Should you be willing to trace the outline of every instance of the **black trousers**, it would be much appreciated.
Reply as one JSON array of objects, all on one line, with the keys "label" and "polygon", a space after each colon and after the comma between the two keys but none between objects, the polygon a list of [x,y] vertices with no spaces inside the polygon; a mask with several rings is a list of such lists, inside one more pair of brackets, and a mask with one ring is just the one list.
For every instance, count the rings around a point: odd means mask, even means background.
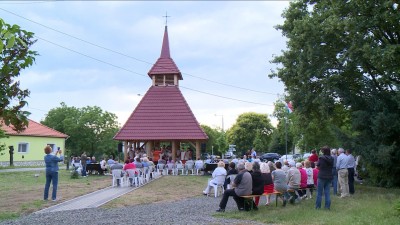
[{"label": "black trousers", "polygon": [[354,168],[348,168],[348,178],[349,192],[350,194],[354,194],[355,193],[354,184],[354,178],[355,172]]},{"label": "black trousers", "polygon": [[240,197],[235,193],[234,189],[229,189],[224,192],[224,193],[220,203],[219,206],[221,209],[225,209],[229,198],[231,195],[235,201],[237,205],[238,209],[240,209],[244,208],[244,198]]}]

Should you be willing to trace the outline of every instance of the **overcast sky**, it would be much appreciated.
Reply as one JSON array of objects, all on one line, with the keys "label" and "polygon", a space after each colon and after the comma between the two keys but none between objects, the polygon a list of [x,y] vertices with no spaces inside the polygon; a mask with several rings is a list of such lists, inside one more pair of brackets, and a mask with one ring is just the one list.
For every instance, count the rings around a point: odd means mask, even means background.
[{"label": "overcast sky", "polygon": [[123,125],[140,100],[152,84],[147,74],[160,55],[165,22],[165,15],[168,11],[168,28],[171,56],[182,73],[183,79],[180,83],[180,88],[199,123],[216,128],[222,126],[222,114],[225,131],[233,124],[239,115],[245,112],[256,112],[270,115],[273,111],[273,104],[284,91],[284,85],[276,79],[268,79],[268,73],[277,66],[269,62],[274,55],[279,55],[285,48],[286,39],[273,26],[283,23],[282,11],[289,6],[289,1],[223,1],[219,2],[207,1],[185,1],[181,2],[165,1],[123,1],[115,2],[107,1],[31,2],[27,1],[17,2],[0,2],[0,17],[10,24],[19,24],[23,29],[33,32],[38,40],[33,47],[39,54],[34,65],[22,72],[20,79],[22,88],[28,88],[31,92],[28,110],[32,113],[30,119],[37,121],[43,120],[50,109],[59,107],[61,102],[77,107],[98,106],[117,115],[119,123]]}]

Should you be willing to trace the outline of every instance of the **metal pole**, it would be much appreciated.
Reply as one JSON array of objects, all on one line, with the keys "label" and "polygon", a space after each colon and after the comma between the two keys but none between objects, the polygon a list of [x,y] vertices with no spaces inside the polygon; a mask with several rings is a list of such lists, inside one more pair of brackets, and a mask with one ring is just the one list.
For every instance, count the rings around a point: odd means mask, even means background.
[{"label": "metal pole", "polygon": [[287,159],[287,151],[288,145],[287,147],[288,143],[287,145],[288,140],[286,139],[288,139],[287,136],[287,113],[285,113],[285,142],[286,148],[285,146],[286,152],[286,161]]}]

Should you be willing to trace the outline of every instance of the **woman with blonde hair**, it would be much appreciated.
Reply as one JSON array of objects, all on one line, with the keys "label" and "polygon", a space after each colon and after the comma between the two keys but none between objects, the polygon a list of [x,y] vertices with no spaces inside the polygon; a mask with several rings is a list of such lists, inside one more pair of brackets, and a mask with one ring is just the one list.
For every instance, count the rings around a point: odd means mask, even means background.
[{"label": "woman with blonde hair", "polygon": [[[270,166],[266,163],[261,163],[260,166],[260,168],[264,182],[264,193],[268,193],[269,194],[274,192],[274,185],[270,169]],[[269,195],[267,196],[266,197],[266,204],[264,205],[268,206],[270,203],[270,195]],[[256,199],[256,203],[258,206],[259,197],[257,197]]]},{"label": "woman with blonde hair", "polygon": [[245,162],[245,169],[250,173],[254,172],[253,171],[253,163],[251,162]]},{"label": "woman with blonde hair", "polygon": [[203,192],[204,195],[208,195],[209,193],[210,187],[211,187],[216,184],[224,184],[226,175],[227,175],[227,172],[225,168],[225,164],[223,161],[219,161],[218,163],[218,167],[213,171],[212,175],[212,179],[208,182],[207,186]]},{"label": "woman with blonde hair", "polygon": [[[54,155],[50,154],[52,153],[52,149],[48,144],[44,149],[45,154],[44,159],[46,167],[46,180],[44,192],[44,200],[48,200],[48,198],[50,185],[51,181],[53,186],[52,195],[52,201],[56,201],[56,197],[58,184],[58,172],[59,170],[58,163],[64,160],[64,158],[62,154],[62,150],[58,150]],[[56,157],[59,153],[60,157]]]},{"label": "woman with blonde hair", "polygon": [[307,186],[306,193],[307,197],[311,199],[312,198],[312,194],[314,187],[313,170],[311,167],[311,162],[308,160],[307,159],[304,163],[305,165],[305,169],[307,176]]}]

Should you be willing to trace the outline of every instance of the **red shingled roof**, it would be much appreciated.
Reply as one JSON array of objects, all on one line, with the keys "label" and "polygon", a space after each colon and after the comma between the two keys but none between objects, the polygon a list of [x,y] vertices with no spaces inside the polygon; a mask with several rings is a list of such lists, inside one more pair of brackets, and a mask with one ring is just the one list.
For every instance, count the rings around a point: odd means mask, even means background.
[{"label": "red shingled roof", "polygon": [[177,86],[152,86],[147,92],[120,131],[115,135],[114,139],[119,140],[137,141],[154,140],[205,140],[209,137],[204,133],[183,96],[181,92]]},{"label": "red shingled roof", "polygon": [[4,124],[1,125],[1,129],[4,130],[7,135],[26,136],[50,137],[68,138],[67,137],[69,136],[65,134],[43,125],[32,120],[29,120],[29,124],[27,128],[23,131],[18,133],[9,126],[7,126]]},{"label": "red shingled roof", "polygon": [[166,74],[173,75],[178,75],[178,77],[181,81],[183,79],[181,73],[173,60],[170,56],[169,42],[168,35],[167,26],[165,26],[165,29],[163,41],[160,57],[152,67],[148,73],[149,76],[152,77],[152,75],[168,75]]}]

